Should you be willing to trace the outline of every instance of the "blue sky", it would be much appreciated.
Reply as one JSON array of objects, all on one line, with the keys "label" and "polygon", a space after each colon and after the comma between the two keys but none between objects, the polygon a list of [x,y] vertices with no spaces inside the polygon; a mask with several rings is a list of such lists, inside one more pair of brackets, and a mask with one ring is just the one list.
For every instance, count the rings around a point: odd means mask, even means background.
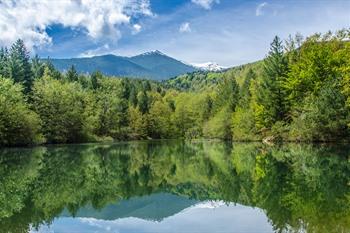
[{"label": "blue sky", "polygon": [[201,63],[211,61],[227,66],[237,65],[261,59],[267,53],[270,42],[275,34],[285,39],[290,34],[301,33],[306,36],[316,32],[322,32],[350,27],[350,0],[344,0],[296,0],[292,1],[284,0],[277,1],[239,0],[97,0],[54,0],[50,1],[40,0],[20,0],[16,1],[8,0],[0,1],[0,46],[9,46],[16,38],[21,37],[32,51],[43,57],[63,58],[100,55],[109,53],[125,56],[133,55],[152,50],[159,50],[168,55],[189,63]]}]

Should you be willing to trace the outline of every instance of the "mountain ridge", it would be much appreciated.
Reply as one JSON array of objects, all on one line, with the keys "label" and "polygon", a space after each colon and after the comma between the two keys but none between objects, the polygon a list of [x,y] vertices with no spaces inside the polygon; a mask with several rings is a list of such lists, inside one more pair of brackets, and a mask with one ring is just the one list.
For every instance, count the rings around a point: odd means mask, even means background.
[{"label": "mountain ridge", "polygon": [[184,63],[157,50],[152,51],[129,57],[110,54],[88,57],[75,58],[57,59],[50,59],[53,65],[60,71],[67,71],[73,64],[79,73],[91,73],[98,70],[106,75],[113,76],[145,78],[156,80],[165,80],[182,74],[194,72],[194,71],[199,70],[195,67]]}]

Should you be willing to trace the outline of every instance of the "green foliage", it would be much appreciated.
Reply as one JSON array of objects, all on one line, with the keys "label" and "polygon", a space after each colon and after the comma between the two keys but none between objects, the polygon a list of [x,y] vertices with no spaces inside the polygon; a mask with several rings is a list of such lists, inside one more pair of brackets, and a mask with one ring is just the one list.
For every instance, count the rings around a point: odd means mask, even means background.
[{"label": "green foliage", "polygon": [[194,107],[193,102],[194,96],[188,93],[183,93],[178,96],[177,97],[175,103],[175,109],[173,117],[173,121],[176,129],[175,135],[176,135],[181,138],[187,137],[188,138],[195,138],[201,135],[200,129],[198,125],[197,126],[196,118],[197,116],[192,107],[193,105]]},{"label": "green foliage", "polygon": [[143,114],[148,113],[149,109],[149,100],[148,95],[146,91],[142,91],[138,93],[137,98],[138,105],[139,109],[142,113]]},{"label": "green foliage", "polygon": [[91,86],[93,90],[95,90],[99,88],[100,87],[100,83],[103,77],[102,73],[100,71],[96,71],[92,73],[91,76]]},{"label": "green foliage", "polygon": [[224,107],[218,112],[208,121],[205,124],[203,128],[203,133],[204,137],[209,138],[226,139],[231,139],[231,113],[230,109],[227,109],[230,107]]},{"label": "green foliage", "polygon": [[86,91],[84,91],[80,85],[76,83],[69,83],[53,79],[51,76],[45,76],[41,79],[35,81],[33,91],[33,105],[35,110],[39,115],[43,123],[42,131],[48,142],[55,143],[78,142],[86,141],[90,139],[92,132],[91,128],[94,124],[94,118],[92,114],[91,103],[91,99]]},{"label": "green foliage", "polygon": [[197,71],[197,72],[190,73],[178,76],[165,81],[163,81],[164,85],[169,88],[173,88],[178,90],[185,91],[189,90],[192,91],[198,91],[210,88],[217,85],[219,81],[222,77],[223,75],[222,73],[218,73],[201,71]]},{"label": "green foliage", "polygon": [[34,58],[31,59],[31,69],[33,76],[33,80],[38,79],[42,77],[44,73],[45,68],[45,64],[42,63],[39,58],[38,55],[35,55]]},{"label": "green foliage", "polygon": [[78,81],[78,77],[79,77],[77,70],[76,70],[74,65],[71,65],[66,74],[66,79],[71,82]]},{"label": "green foliage", "polygon": [[248,108],[238,107],[234,113],[232,117],[232,136],[233,140],[246,141],[259,139],[255,125],[254,113],[252,109],[248,106]]},{"label": "green foliage", "polygon": [[121,84],[121,80],[114,80],[111,79],[107,80],[101,80],[101,86],[95,94],[96,102],[94,108],[97,114],[97,124],[96,131],[97,135],[104,136],[111,136],[115,138],[120,138],[125,137],[123,130],[127,125],[127,104],[126,100],[122,98],[123,90]]},{"label": "green foliage", "polygon": [[285,53],[281,40],[276,37],[272,43],[269,55],[264,61],[264,72],[259,76],[249,79],[245,79],[241,88],[239,106],[233,116],[233,138],[245,140],[256,137],[260,138],[268,136],[275,139],[321,141],[347,140],[349,136],[349,105],[345,102],[349,97],[348,87],[349,51],[349,33],[345,31],[340,31],[334,34],[316,35],[310,37],[303,41],[300,35],[288,40]]},{"label": "green foliage", "polygon": [[271,46],[268,57],[264,61],[264,71],[261,82],[260,87],[258,91],[258,105],[262,105],[262,112],[260,117],[264,118],[261,121],[264,127],[268,128],[272,127],[273,124],[278,121],[286,120],[288,108],[287,95],[286,91],[284,87],[286,80],[288,70],[288,66],[286,57],[283,52],[283,47],[282,42],[279,37],[276,36],[271,44]]},{"label": "green foliage", "polygon": [[233,112],[235,109],[239,101],[239,87],[236,81],[235,77],[227,73],[219,83],[217,89],[217,94],[215,99],[214,100],[214,107],[215,109],[219,109],[224,106],[226,107],[227,105],[227,110]]},{"label": "green foliage", "polygon": [[24,85],[24,90],[27,94],[30,91],[33,83],[33,77],[31,71],[31,67],[30,62],[29,53],[25,47],[23,40],[18,39],[11,47],[9,51],[7,62],[7,73],[8,77],[12,79],[16,82],[21,83]]},{"label": "green foliage", "polygon": [[333,138],[343,138],[350,133],[347,124],[350,120],[349,109],[345,105],[345,97],[339,90],[339,84],[335,83],[330,83],[322,88],[317,95],[317,97],[313,96],[307,99],[300,112],[293,121],[291,133],[292,138],[299,140],[319,141],[330,141],[335,139]]},{"label": "green foliage", "polygon": [[63,79],[63,75],[57,70],[55,68],[51,61],[51,60],[48,59],[44,64],[45,68],[44,69],[44,73],[46,69],[46,74],[52,77],[57,80],[59,80]]},{"label": "green foliage", "polygon": [[133,139],[142,139],[147,138],[147,126],[148,128],[147,121],[147,116],[142,114],[138,108],[132,106],[128,109],[128,113],[129,125],[131,133],[129,135],[130,138]]},{"label": "green foliage", "polygon": [[[283,43],[277,36],[273,41],[268,55],[264,60],[228,69],[221,72],[195,72],[182,75],[163,82],[115,77],[107,77],[97,71],[90,75],[79,74],[73,65],[64,75],[57,70],[48,58],[44,64],[37,56],[30,61],[23,42],[19,39],[9,51],[5,48],[0,49],[0,74],[21,86],[24,94],[22,103],[41,117],[42,129],[34,133],[38,139],[42,133],[49,143],[97,141],[107,139],[182,138],[214,138],[240,140],[259,140],[264,139],[320,141],[348,140],[350,135],[350,67],[350,54],[349,31],[343,30],[338,32],[321,35],[317,34],[304,40],[299,34]],[[6,115],[4,107],[0,114]],[[17,134],[14,128],[12,134]],[[33,92],[33,79],[35,83]],[[102,59],[112,58],[107,56]]]},{"label": "green foliage", "polygon": [[171,138],[172,136],[172,127],[171,116],[172,112],[169,106],[165,103],[163,101],[157,100],[152,105],[149,111],[148,119],[148,127],[149,127],[148,131],[149,136],[153,138]]},{"label": "green foliage", "polygon": [[[32,149],[6,149],[0,151],[0,222],[0,229],[4,232],[24,232],[37,227],[50,225],[55,218],[73,216],[80,217],[87,209],[89,214],[97,213],[100,217],[107,211],[111,219],[129,216],[133,207],[139,211],[141,205],[136,203],[137,197],[160,193],[168,193],[179,196],[184,200],[204,201],[221,200],[226,203],[255,207],[258,211],[262,210],[275,231],[330,233],[347,232],[350,226],[349,195],[350,190],[349,183],[350,171],[348,145],[324,145],[286,144],[282,146],[265,146],[260,143],[229,143],[198,140],[192,141],[180,141],[168,140],[109,144],[99,144],[40,147]],[[144,216],[154,216],[154,204],[150,210],[141,204]],[[161,206],[167,210],[174,204],[169,202],[169,206]],[[160,220],[165,217],[160,213]],[[186,204],[193,205],[193,201]],[[51,229],[56,230],[54,224]]]},{"label": "green foliage", "polygon": [[9,77],[8,71],[9,71],[7,66],[8,64],[8,59],[9,59],[8,55],[8,51],[6,47],[5,48],[1,47],[3,48],[0,48],[0,76],[5,77]]},{"label": "green foliage", "polygon": [[0,77],[0,146],[11,146],[18,145],[22,146],[35,144],[43,141],[42,135],[40,133],[40,119],[36,113],[29,109],[29,105],[27,104],[24,96],[22,92],[22,86],[19,84],[14,84],[12,80],[3,78]]}]

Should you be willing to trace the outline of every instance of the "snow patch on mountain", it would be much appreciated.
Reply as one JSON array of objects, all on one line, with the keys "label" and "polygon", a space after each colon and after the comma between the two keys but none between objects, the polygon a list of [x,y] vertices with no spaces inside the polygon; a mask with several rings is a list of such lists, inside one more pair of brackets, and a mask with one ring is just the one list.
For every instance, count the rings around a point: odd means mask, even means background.
[{"label": "snow patch on mountain", "polygon": [[143,53],[137,56],[141,56],[156,55],[167,56],[167,55],[158,50],[154,50],[150,51]]},{"label": "snow patch on mountain", "polygon": [[227,67],[221,66],[218,64],[214,62],[207,62],[205,63],[192,63],[191,65],[198,69],[208,71],[220,71],[226,68]]}]

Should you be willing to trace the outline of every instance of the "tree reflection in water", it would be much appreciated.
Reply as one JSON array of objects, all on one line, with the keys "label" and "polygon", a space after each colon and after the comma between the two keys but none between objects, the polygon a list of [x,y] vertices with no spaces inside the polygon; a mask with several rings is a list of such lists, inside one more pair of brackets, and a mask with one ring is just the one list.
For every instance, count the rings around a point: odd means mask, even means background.
[{"label": "tree reflection in water", "polygon": [[[39,147],[28,149],[5,149],[0,151],[0,232],[29,232],[32,225],[36,229],[42,224],[51,224],[55,217],[66,215],[75,216],[82,208],[101,209],[112,204],[122,203],[152,194],[161,193],[169,193],[174,198],[166,199],[169,204],[168,209],[153,214],[155,219],[162,219],[162,215],[175,213],[189,205],[205,200],[221,200],[227,203],[237,203],[242,205],[261,208],[265,213],[276,232],[350,232],[350,176],[349,147],[344,145],[310,145],[290,144],[279,146],[268,146],[258,143],[231,143],[199,140],[201,141],[157,141],[120,143],[103,145],[97,144]],[[122,210],[117,216],[127,216]]]}]

